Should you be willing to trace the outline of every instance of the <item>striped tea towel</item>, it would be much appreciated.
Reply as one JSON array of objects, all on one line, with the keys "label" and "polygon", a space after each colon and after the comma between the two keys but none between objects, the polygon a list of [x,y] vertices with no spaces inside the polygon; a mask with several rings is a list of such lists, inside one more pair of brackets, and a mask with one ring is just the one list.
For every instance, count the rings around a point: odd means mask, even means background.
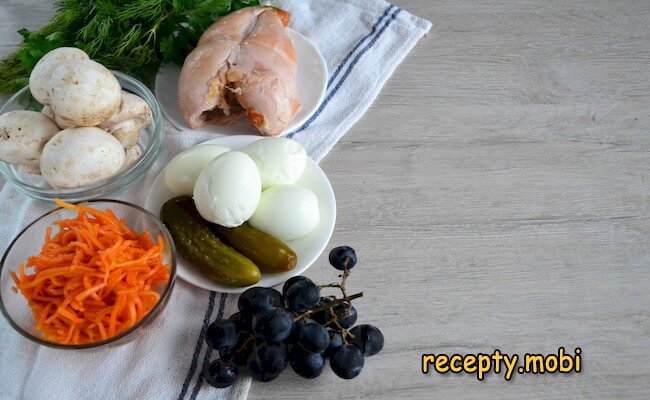
[{"label": "striped tea towel", "polygon": [[[236,297],[195,288],[180,280],[167,307],[142,338],[120,347],[92,352],[76,352],[50,349],[31,343],[12,330],[6,321],[0,317],[0,399],[139,399],[172,399],[185,400],[208,399],[245,399],[251,383],[249,378],[240,379],[231,389],[210,388],[201,377],[201,370],[218,355],[204,344],[204,334],[210,321],[233,313],[236,306]],[[293,14],[291,26],[314,42],[325,58],[331,75],[325,100],[313,117],[289,136],[303,144],[312,158],[319,161],[366,111],[396,67],[432,25],[428,22],[382,0],[277,0],[266,3],[285,9]],[[51,204],[33,202],[5,183],[0,194],[0,250],[4,250],[16,234],[33,219],[52,208]],[[117,198],[143,205],[149,185],[171,157],[183,149],[212,138],[209,134],[177,132],[169,129],[161,156],[144,179]]]}]

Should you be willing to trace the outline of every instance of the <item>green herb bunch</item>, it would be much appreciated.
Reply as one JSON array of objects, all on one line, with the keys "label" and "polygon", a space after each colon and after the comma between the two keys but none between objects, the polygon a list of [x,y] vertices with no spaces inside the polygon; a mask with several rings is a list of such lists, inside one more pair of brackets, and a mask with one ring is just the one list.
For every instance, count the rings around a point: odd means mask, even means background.
[{"label": "green herb bunch", "polygon": [[65,46],[75,46],[87,52],[91,58],[111,69],[119,70],[136,77],[150,85],[160,66],[170,62],[181,65],[187,55],[195,46],[200,36],[215,19],[241,8],[259,4],[258,0],[62,0],[57,3],[57,11],[52,21],[36,33],[23,29],[18,32],[25,38],[19,50],[0,62],[0,93],[13,93],[27,84],[30,72],[41,57],[54,48]]}]

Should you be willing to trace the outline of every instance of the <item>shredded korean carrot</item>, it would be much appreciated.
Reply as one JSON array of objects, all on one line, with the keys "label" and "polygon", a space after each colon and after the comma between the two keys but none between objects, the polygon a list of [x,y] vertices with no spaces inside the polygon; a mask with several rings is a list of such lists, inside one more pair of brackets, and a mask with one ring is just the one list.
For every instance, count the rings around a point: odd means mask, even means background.
[{"label": "shredded korean carrot", "polygon": [[110,338],[132,327],[148,314],[161,298],[156,289],[170,280],[170,268],[164,262],[162,240],[153,241],[148,231],[138,234],[126,226],[124,220],[117,217],[111,210],[101,211],[85,205],[73,205],[57,199],[56,204],[64,208],[79,212],[75,219],[58,220],[46,230],[40,254],[29,257],[25,263],[19,265],[18,272],[10,271],[17,289],[26,297],[34,317],[36,329],[42,333],[46,339],[63,344],[86,344]]}]

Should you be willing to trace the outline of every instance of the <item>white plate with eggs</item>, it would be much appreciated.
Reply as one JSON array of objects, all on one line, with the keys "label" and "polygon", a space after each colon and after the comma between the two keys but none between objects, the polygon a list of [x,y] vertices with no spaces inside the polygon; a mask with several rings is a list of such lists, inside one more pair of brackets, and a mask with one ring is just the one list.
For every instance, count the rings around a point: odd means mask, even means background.
[{"label": "white plate with eggs", "polygon": [[[291,186],[306,188],[315,194],[318,201],[319,221],[315,228],[307,235],[295,240],[285,241],[296,253],[298,258],[296,267],[290,271],[279,273],[268,273],[262,272],[260,281],[253,286],[271,287],[281,284],[289,278],[301,274],[312,265],[325,249],[333,232],[336,216],[336,205],[334,193],[330,183],[326,175],[315,162],[308,158],[301,178]],[[188,262],[179,256],[177,263],[178,276],[188,282],[198,287],[213,291],[231,293],[242,293],[248,287],[232,287],[219,284],[205,277]],[[158,216],[163,204],[168,200],[178,195],[171,190],[165,182],[165,169],[162,170],[153,183],[146,201],[145,208]],[[232,150],[239,150],[251,143],[260,140],[269,140],[260,136],[239,135],[237,136],[227,136],[207,141],[197,146],[210,145],[218,145],[228,147]],[[285,210],[278,210],[278,214],[282,214]],[[285,207],[292,207],[289,203]]]}]

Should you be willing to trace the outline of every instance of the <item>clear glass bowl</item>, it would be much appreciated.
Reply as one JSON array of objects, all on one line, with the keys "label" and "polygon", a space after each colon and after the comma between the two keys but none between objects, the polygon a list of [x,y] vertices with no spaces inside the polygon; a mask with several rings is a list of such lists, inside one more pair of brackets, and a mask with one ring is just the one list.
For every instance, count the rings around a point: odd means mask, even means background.
[{"label": "clear glass bowl", "polygon": [[68,218],[73,218],[77,215],[76,211],[58,208],[48,212],[31,223],[23,230],[18,235],[9,246],[0,262],[0,309],[12,327],[27,339],[46,346],[65,349],[86,349],[119,345],[140,337],[145,331],[145,327],[153,321],[165,307],[172,293],[176,278],[176,251],[171,237],[167,229],[159,219],[145,209],[132,204],[116,200],[92,200],[87,203],[92,207],[100,210],[111,209],[120,218],[124,218],[128,227],[137,232],[148,230],[152,238],[161,237],[164,244],[164,262],[170,266],[170,279],[164,287],[155,288],[160,295],[160,299],[150,312],[131,328],[106,340],[80,345],[71,345],[61,344],[47,340],[35,328],[35,320],[27,302],[22,293],[13,291],[14,283],[9,272],[11,270],[17,273],[19,264],[24,263],[28,257],[39,253],[43,244],[46,228],[52,226],[53,234],[59,229],[51,224],[55,221]]},{"label": "clear glass bowl", "polygon": [[[26,173],[17,165],[8,164],[0,161],[0,173],[4,179],[26,195],[39,200],[51,201],[56,198],[71,202],[79,201],[108,196],[124,190],[144,176],[156,159],[162,147],[164,139],[164,121],[157,101],[149,89],[139,81],[125,74],[112,70],[123,89],[139,96],[148,103],[153,113],[153,121],[141,131],[138,143],[144,152],[133,165],[114,176],[84,187],[71,189],[54,189],[49,186],[40,175]],[[30,102],[35,103],[27,86],[10,98],[0,110],[0,114],[11,111],[27,109]]]}]

